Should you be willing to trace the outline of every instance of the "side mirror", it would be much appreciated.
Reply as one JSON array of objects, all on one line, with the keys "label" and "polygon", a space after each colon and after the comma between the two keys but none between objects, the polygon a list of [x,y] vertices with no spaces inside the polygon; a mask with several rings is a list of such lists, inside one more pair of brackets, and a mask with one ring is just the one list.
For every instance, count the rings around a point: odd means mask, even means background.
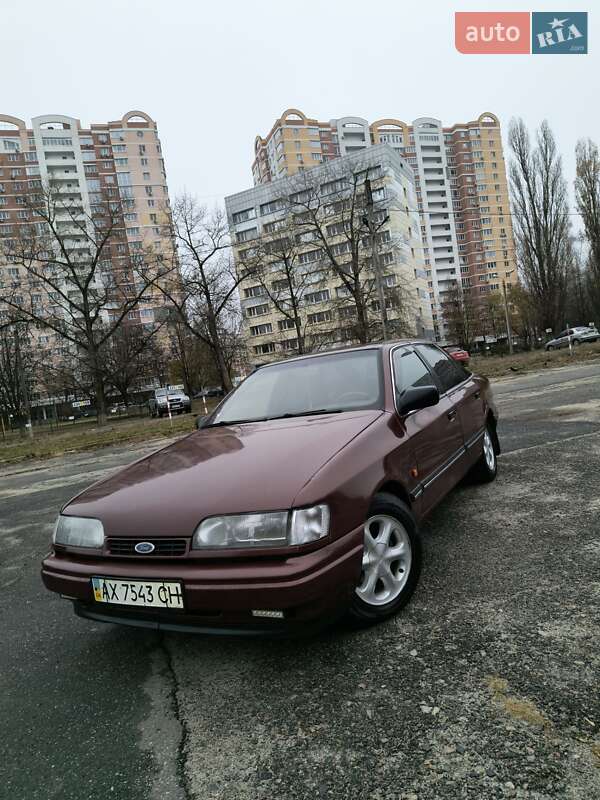
[{"label": "side mirror", "polygon": [[208,416],[206,415],[196,416],[195,425],[196,429],[201,430],[204,426],[204,424],[208,418]]},{"label": "side mirror", "polygon": [[425,387],[413,387],[406,389],[398,399],[398,411],[400,415],[405,415],[413,411],[436,405],[440,399],[439,390],[433,386],[427,386]]}]

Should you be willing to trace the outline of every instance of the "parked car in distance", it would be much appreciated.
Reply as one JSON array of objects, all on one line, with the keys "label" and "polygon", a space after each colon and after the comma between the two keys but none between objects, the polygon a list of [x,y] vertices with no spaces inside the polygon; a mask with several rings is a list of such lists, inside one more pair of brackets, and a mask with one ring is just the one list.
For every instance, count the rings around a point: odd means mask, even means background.
[{"label": "parked car in distance", "polygon": [[[402,341],[309,355],[260,367],[220,404],[197,431],[83,491],[63,507],[57,520],[50,554],[43,560],[42,577],[47,588],[73,601],[76,614],[95,620],[164,629],[254,633],[302,632],[347,613],[357,624],[384,620],[406,604],[416,588],[421,568],[420,522],[468,472],[480,481],[493,481],[497,468],[497,414],[487,378],[471,375],[441,349],[428,342]],[[459,560],[446,568],[460,570]]]},{"label": "parked car in distance", "polygon": [[148,401],[149,408],[151,416],[162,417],[169,414],[178,414],[191,412],[191,400],[185,393],[182,386],[168,386],[155,389],[153,394]]},{"label": "parked car in distance", "polygon": [[125,403],[117,403],[112,405],[109,409],[109,414],[116,415],[123,414],[127,412],[127,407]]},{"label": "parked car in distance", "polygon": [[462,363],[466,365],[469,362],[470,356],[469,352],[462,348],[458,346],[450,345],[443,348],[454,360]]},{"label": "parked car in distance", "polygon": [[595,328],[588,326],[575,326],[575,327],[567,329],[559,333],[557,337],[547,342],[544,348],[548,351],[565,347],[569,347],[569,340],[574,347],[587,342],[594,342],[600,340],[600,332]]}]

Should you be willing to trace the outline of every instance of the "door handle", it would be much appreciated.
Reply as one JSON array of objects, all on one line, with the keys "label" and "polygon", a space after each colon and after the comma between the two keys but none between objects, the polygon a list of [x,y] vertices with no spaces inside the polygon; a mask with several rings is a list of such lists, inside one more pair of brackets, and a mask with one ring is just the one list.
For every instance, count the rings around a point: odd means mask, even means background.
[{"label": "door handle", "polygon": [[453,409],[447,412],[447,418],[451,421],[452,421],[456,418],[457,414],[457,413],[456,409]]}]

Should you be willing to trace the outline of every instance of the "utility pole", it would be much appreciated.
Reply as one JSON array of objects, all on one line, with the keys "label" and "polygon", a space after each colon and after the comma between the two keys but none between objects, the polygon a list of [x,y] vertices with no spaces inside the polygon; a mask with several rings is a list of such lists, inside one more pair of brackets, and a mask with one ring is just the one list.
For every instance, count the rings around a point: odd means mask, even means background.
[{"label": "utility pole", "polygon": [[509,354],[513,356],[513,348],[512,329],[510,320],[510,316],[508,307],[506,287],[506,277],[511,274],[513,270],[511,270],[504,275],[502,282],[506,325],[509,349]]},{"label": "utility pole", "polygon": [[[367,176],[365,180],[366,210],[366,214],[363,218],[363,222],[369,231],[370,245],[373,268],[375,275],[379,299],[381,316],[382,334],[383,341],[387,340],[388,319],[383,282],[378,254],[377,239],[376,240],[377,229],[374,219],[374,205],[370,180]],[[386,216],[384,223],[390,218]]]}]

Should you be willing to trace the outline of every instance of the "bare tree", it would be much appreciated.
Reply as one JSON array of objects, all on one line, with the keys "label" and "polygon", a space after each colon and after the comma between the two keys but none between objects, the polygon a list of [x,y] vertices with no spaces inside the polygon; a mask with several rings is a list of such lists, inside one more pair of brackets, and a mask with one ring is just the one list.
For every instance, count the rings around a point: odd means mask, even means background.
[{"label": "bare tree", "polygon": [[531,143],[530,137],[523,121],[519,119],[512,122],[509,131],[509,140],[513,156],[510,165],[510,178],[518,260],[521,276],[534,303],[538,326],[543,329],[551,328],[555,331],[563,325],[568,272],[571,256],[569,233],[570,225],[566,183],[562,171],[562,160],[549,124],[544,120],[537,133],[534,147]]},{"label": "bare tree", "polygon": [[475,338],[478,334],[479,315],[477,305],[469,289],[464,289],[456,284],[445,292],[441,310],[448,327],[448,338],[453,343],[459,345],[468,350],[472,348]]},{"label": "bare tree", "polygon": [[133,325],[123,324],[106,343],[101,352],[101,367],[107,385],[115,388],[120,395],[125,405],[129,405],[131,392],[135,389],[140,389],[143,381],[147,382],[154,377],[154,366],[157,360],[166,358],[166,354],[162,350],[156,336],[162,325],[152,325],[147,329],[140,325]]},{"label": "bare tree", "polygon": [[[270,223],[271,228],[263,232],[263,236],[255,242],[251,249],[252,255],[244,261],[245,266],[263,289],[263,298],[268,299],[283,318],[279,324],[294,333],[297,343],[296,350],[301,354],[307,352],[306,333],[306,317],[303,313],[304,304],[303,300],[304,294],[322,287],[326,275],[312,264],[305,262],[305,253],[315,239],[314,233],[305,229],[297,220],[298,215],[284,205],[285,216],[275,222]],[[264,303],[259,302],[254,306],[246,307],[245,315],[251,325],[255,315],[259,317]]]},{"label": "bare tree", "polygon": [[12,238],[2,240],[5,258],[20,272],[19,280],[0,289],[0,301],[20,315],[54,332],[71,347],[71,356],[80,360],[82,371],[89,374],[93,385],[99,424],[105,424],[106,417],[105,376],[102,363],[102,350],[154,285],[158,285],[157,277],[165,275],[174,266],[158,262],[141,269],[128,249],[121,204],[99,195],[91,209],[86,209],[78,196],[53,188],[40,188],[25,198],[29,222],[17,226]]},{"label": "bare tree", "polygon": [[28,323],[16,318],[0,324],[0,414],[4,415],[17,421],[22,436],[34,436],[31,424],[30,397],[31,386],[33,382],[33,369],[32,354],[28,344]]},{"label": "bare tree", "polygon": [[[577,206],[582,218],[588,249],[588,265],[589,287],[596,315],[600,312],[600,154],[597,146],[591,139],[578,141],[576,148],[576,170],[575,189]],[[578,321],[583,322],[581,316]]]},{"label": "bare tree", "polygon": [[210,211],[191,195],[183,194],[175,200],[172,212],[172,233],[177,246],[177,259],[180,271],[180,278],[176,284],[168,285],[157,280],[155,285],[164,295],[173,311],[171,319],[179,322],[210,348],[224,389],[231,389],[231,379],[226,350],[226,343],[240,313],[237,297],[237,286],[250,273],[244,269],[235,272],[230,251],[230,241],[226,217],[221,208]]},{"label": "bare tree", "polygon": [[[309,265],[313,271],[338,280],[337,297],[331,299],[331,304],[346,325],[349,337],[364,343],[381,336],[381,312],[377,281],[377,266],[373,257],[373,240],[378,250],[385,245],[388,253],[387,258],[400,256],[408,245],[390,232],[386,226],[392,212],[398,212],[401,208],[399,201],[378,184],[380,176],[377,169],[356,162],[352,167],[333,162],[317,184],[309,172],[291,179],[285,189],[287,208],[292,215],[301,241],[305,247],[298,260],[305,266]],[[400,335],[406,326],[405,291],[401,282],[385,288],[386,307],[394,310],[394,319],[390,321],[391,333]],[[365,181],[369,177],[375,184],[372,205],[365,189]],[[369,216],[373,227],[374,237],[370,239],[368,223]],[[339,327],[334,334],[339,337]]]}]

